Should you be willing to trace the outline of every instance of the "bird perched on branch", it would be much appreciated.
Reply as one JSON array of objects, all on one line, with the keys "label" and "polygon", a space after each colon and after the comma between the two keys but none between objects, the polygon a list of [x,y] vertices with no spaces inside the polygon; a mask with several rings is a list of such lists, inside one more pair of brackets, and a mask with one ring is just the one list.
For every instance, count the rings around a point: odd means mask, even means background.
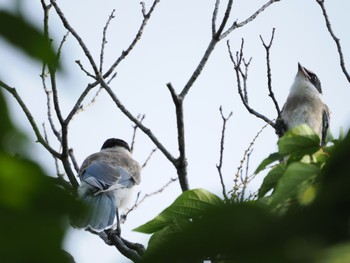
[{"label": "bird perched on branch", "polygon": [[280,138],[286,131],[294,127],[305,123],[317,133],[321,140],[321,147],[325,144],[326,137],[329,125],[330,115],[329,109],[322,99],[322,93],[321,84],[316,74],[302,66],[299,62],[298,65],[298,71],[293,84],[292,85],[286,102],[281,111],[281,115],[276,122],[276,132]]},{"label": "bird perched on branch", "polygon": [[129,146],[125,141],[118,139],[112,138],[105,141],[100,151],[91,155],[86,158],[81,167],[79,173],[81,184],[78,190],[79,197],[90,207],[90,213],[85,217],[80,219],[76,226],[80,228],[85,228],[97,232],[101,232],[107,229],[115,228],[114,221],[117,217],[117,225],[116,223],[117,232],[120,236],[120,227],[118,210],[125,208],[132,193],[132,189],[135,185],[140,183],[140,174],[141,168],[139,164],[132,158]]}]

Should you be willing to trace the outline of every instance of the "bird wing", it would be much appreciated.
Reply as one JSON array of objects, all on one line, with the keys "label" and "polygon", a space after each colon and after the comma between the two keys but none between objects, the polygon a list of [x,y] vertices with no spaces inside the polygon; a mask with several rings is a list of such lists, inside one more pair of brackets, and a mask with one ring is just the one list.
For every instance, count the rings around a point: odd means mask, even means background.
[{"label": "bird wing", "polygon": [[322,119],[322,131],[321,146],[322,146],[326,144],[326,139],[327,133],[329,126],[330,119],[330,115],[328,110],[324,110],[323,112]]},{"label": "bird wing", "polygon": [[85,169],[81,175],[81,180],[88,184],[96,190],[96,194],[102,192],[110,191],[115,189],[122,188],[129,188],[135,185],[135,181],[129,172],[124,168],[119,166],[115,167],[103,161],[97,161],[92,163]]}]

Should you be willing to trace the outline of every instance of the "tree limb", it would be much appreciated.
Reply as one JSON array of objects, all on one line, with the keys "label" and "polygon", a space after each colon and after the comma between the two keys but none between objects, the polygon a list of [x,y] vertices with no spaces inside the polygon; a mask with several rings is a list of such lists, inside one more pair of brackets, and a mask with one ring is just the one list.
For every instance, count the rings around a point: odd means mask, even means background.
[{"label": "tree limb", "polygon": [[349,83],[350,81],[350,76],[346,68],[343,54],[342,49],[340,42],[340,39],[337,37],[336,36],[333,30],[328,16],[327,11],[324,5],[324,0],[316,0],[316,1],[319,5],[322,11],[325,21],[327,29],[330,34],[336,45],[339,57],[341,69],[342,69],[343,73],[348,81]]}]

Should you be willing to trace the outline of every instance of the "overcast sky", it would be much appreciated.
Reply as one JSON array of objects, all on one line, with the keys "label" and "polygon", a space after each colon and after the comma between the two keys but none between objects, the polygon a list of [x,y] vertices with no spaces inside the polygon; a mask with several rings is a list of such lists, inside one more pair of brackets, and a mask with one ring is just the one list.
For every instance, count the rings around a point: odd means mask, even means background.
[{"label": "overcast sky", "polygon": [[[265,123],[247,112],[239,99],[233,67],[228,55],[226,40],[230,40],[233,51],[239,50],[242,37],[245,41],[244,53],[247,58],[253,57],[249,72],[248,88],[250,106],[271,119],[275,118],[276,112],[267,90],[265,51],[260,41],[259,34],[268,42],[273,28],[277,28],[271,52],[273,87],[278,102],[283,105],[297,71],[298,62],[318,75],[321,81],[325,101],[331,110],[331,131],[336,137],[341,127],[348,130],[350,122],[350,86],[341,72],[336,46],[327,31],[321,10],[315,0],[282,0],[270,7],[255,20],[244,27],[234,31],[216,47],[202,73],[190,91],[184,102],[189,184],[191,188],[201,187],[221,196],[221,186],[216,168],[219,158],[219,150],[222,122],[218,107],[222,106],[225,114],[234,111],[227,127],[223,173],[227,190],[232,188],[234,175],[245,151],[256,134]],[[211,37],[211,17],[215,1],[191,0],[181,0],[173,1],[161,0],[148,24],[140,41],[132,52],[117,70],[118,74],[111,85],[119,98],[134,115],[146,114],[144,123],[173,155],[177,156],[176,122],[172,100],[165,83],[171,82],[176,90],[180,92],[202,57]],[[71,25],[83,39],[94,58],[98,61],[103,27],[114,8],[115,16],[108,29],[105,59],[105,70],[126,49],[136,33],[142,21],[141,7],[138,1],[104,0],[100,1],[84,0],[59,0],[58,3]],[[79,164],[90,154],[99,150],[106,138],[119,137],[131,143],[132,124],[117,108],[106,94],[102,93],[94,105],[75,117],[70,127],[69,142],[74,151]],[[29,59],[0,39],[0,78],[9,85],[16,87],[39,124],[46,122],[46,102],[40,79],[41,65]],[[80,59],[85,68],[91,69],[81,49],[73,37],[69,36],[64,46],[62,56],[63,72],[58,75],[60,103],[65,114],[71,109],[79,95],[91,80],[79,68],[74,61]],[[81,230],[71,230],[66,238],[65,247],[75,258],[77,263],[104,262],[129,262],[113,248],[107,246],[97,237]],[[181,193],[179,185],[176,181],[161,194],[147,199],[138,209],[130,214],[127,221],[122,227],[122,236],[134,242],[147,243],[148,236],[130,231],[154,217]],[[141,196],[159,189],[172,178],[176,178],[176,171],[159,150],[143,171],[140,188]],[[350,2],[346,0],[325,1],[335,34],[341,39],[346,63],[350,65],[350,36],[348,31]],[[28,122],[14,100],[8,96],[13,115],[19,127],[26,131],[32,143],[30,150],[32,157],[40,161],[50,174],[56,174],[52,157],[39,145],[34,143],[35,139]],[[249,167],[252,173],[261,160],[276,149],[277,138],[272,127],[267,127],[256,142]],[[244,20],[267,1],[249,1],[239,0],[234,3],[230,22]],[[42,26],[42,13],[40,1],[23,1],[20,9],[24,16],[38,26]],[[133,157],[142,164],[155,145],[139,130]],[[57,48],[66,31],[52,8],[50,15],[50,33]],[[0,0],[0,7],[12,9],[16,1],[10,0]],[[257,190],[263,178],[262,173],[251,184],[251,191]],[[146,1],[146,8],[150,7],[152,1]],[[227,1],[222,1],[222,11]],[[51,135],[52,144],[57,145]]]}]

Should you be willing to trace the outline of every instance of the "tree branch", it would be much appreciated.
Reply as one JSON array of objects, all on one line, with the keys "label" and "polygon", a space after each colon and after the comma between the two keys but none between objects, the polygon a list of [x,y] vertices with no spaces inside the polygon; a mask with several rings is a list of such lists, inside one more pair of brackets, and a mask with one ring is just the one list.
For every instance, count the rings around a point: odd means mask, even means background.
[{"label": "tree branch", "polygon": [[145,133],[158,148],[166,157],[171,163],[175,163],[176,162],[176,158],[174,158],[170,152],[162,145],[157,138],[150,129],[145,126],[135,117],[128,111],[115,94],[109,86],[104,80],[105,79],[101,78],[98,80],[101,85],[107,92],[116,105],[121,111],[126,116]]},{"label": "tree branch", "polygon": [[90,64],[91,65],[96,76],[98,76],[100,73],[96,64],[90,52],[85,44],[81,38],[76,32],[70,25],[64,15],[62,11],[58,6],[56,2],[56,0],[50,0],[50,2],[55,9],[62,22],[64,26],[74,37],[78,42],[81,47],[82,48],[85,55],[88,59]]},{"label": "tree branch", "polygon": [[146,13],[145,8],[145,6],[143,2],[140,3],[142,7],[143,19],[143,20],[139,29],[136,35],[126,50],[122,52],[122,53],[116,60],[109,69],[103,76],[104,79],[107,79],[114,71],[121,61],[125,59],[127,55],[131,52],[141,38],[143,31],[149,20],[156,6],[160,1],[161,0],[154,0],[154,1],[148,13]]},{"label": "tree branch", "polygon": [[224,148],[225,137],[226,125],[227,122],[231,117],[233,113],[234,112],[230,112],[228,116],[226,118],[223,114],[222,107],[221,105],[219,109],[223,121],[222,132],[220,146],[220,154],[219,163],[220,164],[216,165],[219,175],[222,188],[222,192],[225,200],[229,200],[228,199],[226,192],[226,188],[223,180],[222,169],[223,162]]},{"label": "tree branch", "polygon": [[271,5],[276,2],[278,2],[281,0],[270,0],[249,17],[245,20],[241,22],[239,22],[235,21],[230,28],[220,35],[220,40],[226,37],[234,30],[238,28],[242,27],[251,22],[260,14]]},{"label": "tree branch", "polygon": [[[248,95],[244,96],[242,90],[242,83],[241,76],[243,79],[243,84],[246,90],[247,80],[247,74],[249,63],[245,63],[243,57],[243,52],[244,40],[242,39],[241,47],[239,52],[237,53],[237,57],[236,62],[234,57],[233,56],[229,42],[230,41],[227,41],[227,45],[230,58],[232,63],[233,63],[237,81],[238,92],[244,105],[248,111],[250,113],[263,120],[274,128],[275,128],[275,123],[265,116],[256,111],[249,106],[247,96]],[[244,64],[244,65],[246,73],[243,73],[241,69],[241,64],[243,60]]]},{"label": "tree branch", "polygon": [[106,36],[107,30],[110,23],[113,18],[115,18],[114,14],[115,10],[114,8],[113,10],[107,21],[105,26],[103,30],[102,42],[101,46],[100,59],[100,66],[99,71],[102,72],[103,72],[104,53],[104,51],[106,42],[107,44]]},{"label": "tree branch", "polygon": [[183,99],[182,97],[177,95],[171,83],[168,83],[167,86],[170,92],[175,106],[176,114],[177,126],[178,136],[178,140],[179,156],[175,163],[173,163],[176,167],[179,179],[180,185],[183,191],[189,190],[189,185],[187,175],[187,164],[185,144],[184,118],[183,115]]},{"label": "tree branch", "polygon": [[336,37],[335,33],[333,31],[328,15],[326,9],[324,5],[324,0],[316,0],[316,1],[319,5],[322,11],[325,21],[327,29],[330,34],[336,45],[339,57],[340,63],[341,68],[348,82],[350,82],[350,76],[346,68],[343,54],[342,49],[340,42],[340,39]]},{"label": "tree branch", "polygon": [[34,132],[37,138],[37,142],[38,142],[43,145],[45,149],[46,149],[55,157],[59,159],[63,158],[62,157],[61,154],[56,151],[48,144],[47,143],[44,138],[41,134],[35,121],[32,115],[27,107],[19,95],[16,89],[9,86],[7,84],[0,80],[0,86],[2,87],[10,93],[16,100],[22,109],[31,125]]},{"label": "tree branch", "polygon": [[274,37],[275,29],[276,28],[273,28],[271,37],[270,41],[268,45],[266,44],[265,43],[261,35],[260,34],[260,38],[264,47],[266,51],[266,55],[267,71],[268,85],[269,95],[273,102],[275,106],[278,116],[279,117],[281,117],[281,113],[280,108],[276,99],[274,95],[274,93],[272,89],[272,79],[271,75],[270,56],[270,49],[272,45]]}]

